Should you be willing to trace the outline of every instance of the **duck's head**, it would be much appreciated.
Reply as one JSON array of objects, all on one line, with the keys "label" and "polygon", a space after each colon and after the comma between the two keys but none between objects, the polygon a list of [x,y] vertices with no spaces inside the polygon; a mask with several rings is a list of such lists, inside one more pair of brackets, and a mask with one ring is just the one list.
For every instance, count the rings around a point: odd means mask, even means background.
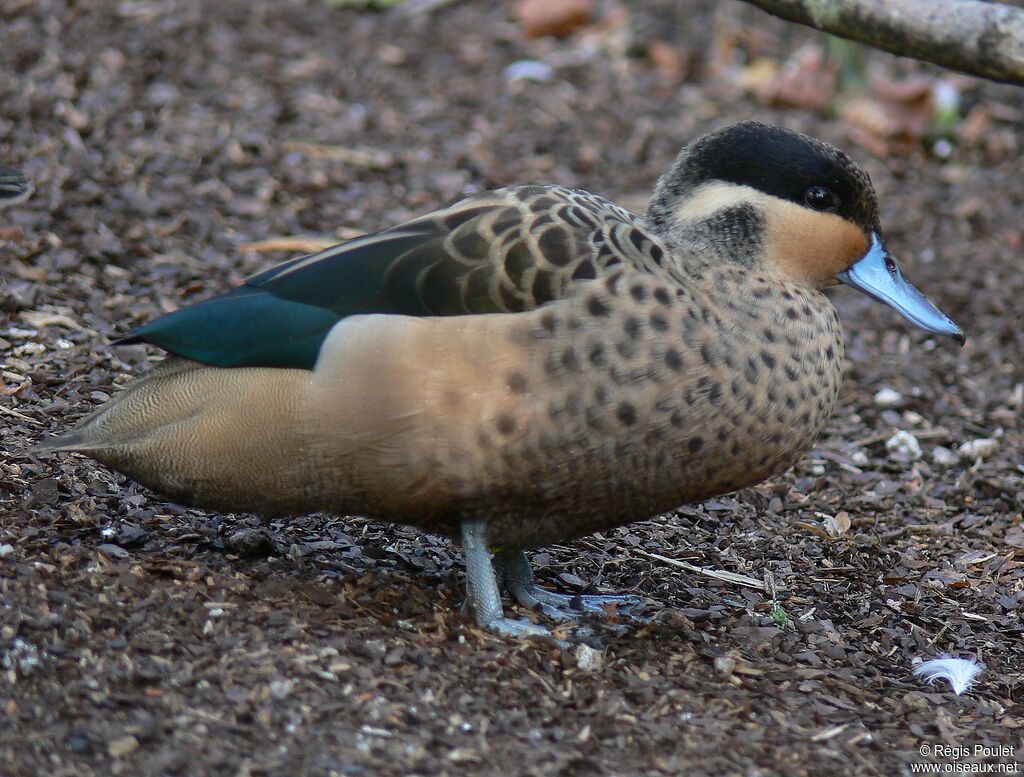
[{"label": "duck's head", "polygon": [[660,180],[644,219],[669,242],[690,246],[711,262],[728,262],[818,290],[842,282],[888,305],[919,328],[964,342],[963,332],[906,280],[887,248],[881,232],[876,194],[867,173],[844,152],[800,133],[755,122],[744,122],[707,134],[682,150],[671,171]]}]

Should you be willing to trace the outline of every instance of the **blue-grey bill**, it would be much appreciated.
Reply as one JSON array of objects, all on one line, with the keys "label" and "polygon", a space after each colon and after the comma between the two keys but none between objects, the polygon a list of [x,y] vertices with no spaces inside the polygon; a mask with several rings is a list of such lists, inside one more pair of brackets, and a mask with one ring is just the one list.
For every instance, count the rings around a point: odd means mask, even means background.
[{"label": "blue-grey bill", "polygon": [[873,233],[870,248],[866,254],[846,270],[837,275],[838,280],[893,308],[911,323],[925,331],[949,337],[964,345],[965,335],[957,325],[931,303],[918,289],[908,282],[891,256],[879,235]]}]

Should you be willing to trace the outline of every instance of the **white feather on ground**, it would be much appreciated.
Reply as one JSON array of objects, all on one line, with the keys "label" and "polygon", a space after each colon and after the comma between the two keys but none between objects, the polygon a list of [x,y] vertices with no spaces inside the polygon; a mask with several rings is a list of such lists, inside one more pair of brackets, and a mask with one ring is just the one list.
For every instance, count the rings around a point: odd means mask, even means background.
[{"label": "white feather on ground", "polygon": [[970,689],[978,675],[984,671],[984,665],[973,659],[964,659],[947,656],[940,656],[939,658],[925,661],[913,669],[913,674],[930,683],[943,679],[949,682],[954,692],[959,695]]}]

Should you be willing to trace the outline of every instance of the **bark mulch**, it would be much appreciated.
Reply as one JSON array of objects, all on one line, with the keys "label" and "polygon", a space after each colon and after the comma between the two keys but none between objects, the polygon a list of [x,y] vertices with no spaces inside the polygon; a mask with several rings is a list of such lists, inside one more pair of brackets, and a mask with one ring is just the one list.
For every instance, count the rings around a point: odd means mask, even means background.
[{"label": "bark mulch", "polygon": [[[508,4],[419,2],[378,13],[320,0],[242,2],[13,0],[0,9],[0,162],[22,166],[38,186],[33,200],[0,214],[0,440],[0,775],[147,775],[626,774],[762,775],[907,774],[915,761],[969,768],[1011,764],[1024,753],[1022,668],[1024,351],[1020,149],[1024,139],[1022,93],[869,52],[868,72],[890,83],[943,80],[959,91],[963,106],[939,155],[914,139],[900,147],[872,141],[861,127],[745,86],[819,36],[729,2],[603,3],[568,39],[526,39]],[[141,347],[110,348],[109,339],[154,316],[209,295],[309,245],[391,225],[477,188],[537,180],[584,186],[638,209],[681,145],[708,128],[753,117],[811,132],[849,149],[868,167],[879,189],[887,235],[911,278],[969,333],[964,350],[909,329],[892,312],[845,289],[834,295],[848,332],[848,377],[835,418],[818,446],[794,470],[753,489],[532,555],[543,583],[566,590],[636,591],[650,599],[653,624],[603,623],[577,651],[493,638],[459,614],[463,562],[447,541],[355,518],[320,516],[269,522],[178,507],[79,456],[33,458],[24,447],[86,413],[159,356]],[[977,657],[988,667],[963,696],[911,676],[915,659],[943,654]],[[914,434],[923,454],[886,445],[899,429]],[[741,574],[746,586],[698,572],[695,568]],[[988,438],[979,456],[957,448]]]}]

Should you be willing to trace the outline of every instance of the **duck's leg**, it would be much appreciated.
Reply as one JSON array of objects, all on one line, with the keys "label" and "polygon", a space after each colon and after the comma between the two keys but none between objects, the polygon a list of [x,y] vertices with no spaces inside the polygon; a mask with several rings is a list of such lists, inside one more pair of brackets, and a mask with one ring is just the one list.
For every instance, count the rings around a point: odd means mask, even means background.
[{"label": "duck's leg", "polygon": [[491,559],[492,555],[486,543],[486,523],[482,521],[462,521],[461,533],[467,573],[466,582],[467,593],[466,606],[471,611],[480,627],[499,634],[516,637],[538,636],[554,639],[550,631],[532,622],[504,617],[499,589]]},{"label": "duck's leg", "polygon": [[550,618],[560,621],[577,620],[584,613],[607,615],[606,605],[615,605],[620,612],[641,604],[641,599],[627,595],[571,595],[552,592],[537,586],[534,582],[530,564],[523,550],[505,550],[496,554],[494,562],[502,582],[512,597],[520,604],[540,612]]}]

